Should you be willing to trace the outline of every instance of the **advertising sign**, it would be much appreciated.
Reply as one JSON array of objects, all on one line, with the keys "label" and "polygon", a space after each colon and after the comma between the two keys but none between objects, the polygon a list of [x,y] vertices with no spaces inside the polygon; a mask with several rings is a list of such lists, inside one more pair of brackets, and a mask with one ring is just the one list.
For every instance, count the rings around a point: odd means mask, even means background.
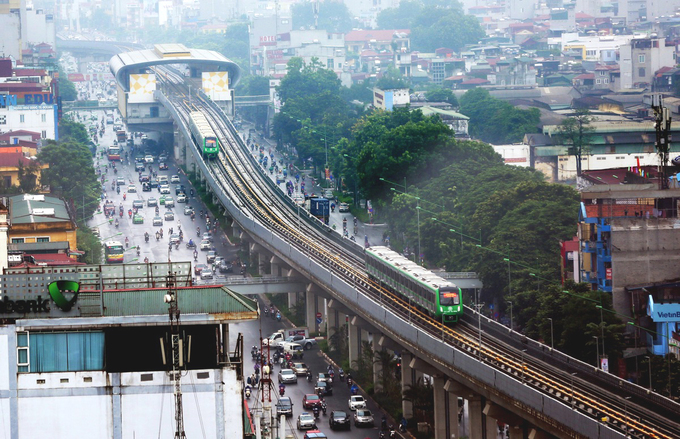
[{"label": "advertising sign", "polygon": [[226,101],[231,100],[231,93],[229,89],[229,81],[228,72],[202,72],[202,88],[205,94],[213,101]]},{"label": "advertising sign", "polygon": [[153,94],[156,89],[156,79],[155,74],[130,74],[130,91],[128,99],[128,103],[150,103],[154,102]]}]

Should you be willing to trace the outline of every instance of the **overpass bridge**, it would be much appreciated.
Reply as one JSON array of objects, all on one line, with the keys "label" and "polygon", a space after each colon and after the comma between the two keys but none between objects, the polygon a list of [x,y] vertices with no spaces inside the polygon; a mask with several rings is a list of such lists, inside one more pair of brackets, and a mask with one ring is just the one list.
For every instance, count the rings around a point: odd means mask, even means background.
[{"label": "overpass bridge", "polygon": [[[433,379],[435,410],[435,438],[452,438],[458,430],[457,396],[468,399],[472,438],[495,437],[496,420],[512,425],[511,438],[570,437],[582,438],[653,437],[680,437],[680,407],[672,401],[566,356],[466,309],[465,319],[453,329],[443,326],[368,278],[363,271],[361,248],[332,234],[317,221],[301,222],[292,203],[273,182],[264,176],[223,110],[199,91],[193,93],[183,85],[183,78],[166,75],[162,87],[153,94],[174,120],[175,155],[197,173],[217,204],[221,205],[233,222],[234,229],[244,240],[261,273],[276,277],[306,279],[289,296],[289,304],[304,295],[307,323],[312,331],[324,325],[329,336],[337,330],[342,315],[349,316],[350,362],[359,356],[362,342],[372,333],[375,350],[393,350],[402,352],[402,386],[413,384],[418,376],[425,374]],[[198,108],[208,117],[224,148],[218,160],[205,162],[191,140],[186,121],[189,108]],[[402,401],[403,412],[408,418],[414,411],[410,402]],[[374,378],[380,376],[379,363],[374,368]],[[324,315],[323,324],[317,323],[316,314]]]}]

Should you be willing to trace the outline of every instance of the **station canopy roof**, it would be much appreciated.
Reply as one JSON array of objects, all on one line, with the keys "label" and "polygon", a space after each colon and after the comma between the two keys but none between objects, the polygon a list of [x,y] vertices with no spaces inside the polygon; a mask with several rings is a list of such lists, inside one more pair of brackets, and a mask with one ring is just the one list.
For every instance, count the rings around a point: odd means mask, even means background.
[{"label": "station canopy roof", "polygon": [[236,84],[240,78],[240,69],[237,64],[218,52],[209,50],[187,48],[182,44],[156,44],[154,48],[120,53],[112,57],[109,62],[110,68],[118,83],[125,91],[129,91],[129,74],[139,72],[149,67],[167,64],[186,64],[198,67],[202,67],[207,71],[228,71],[231,85]]}]

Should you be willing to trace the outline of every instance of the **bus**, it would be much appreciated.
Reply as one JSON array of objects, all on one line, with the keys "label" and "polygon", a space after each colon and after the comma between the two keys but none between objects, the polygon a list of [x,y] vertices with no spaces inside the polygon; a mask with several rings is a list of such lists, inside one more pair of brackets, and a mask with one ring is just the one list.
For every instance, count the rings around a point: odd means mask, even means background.
[{"label": "bus", "polygon": [[124,248],[121,242],[112,240],[105,242],[104,246],[105,250],[106,263],[123,263],[124,257]]},{"label": "bus", "polygon": [[108,157],[109,161],[121,161],[120,148],[117,146],[110,146],[108,149]]}]

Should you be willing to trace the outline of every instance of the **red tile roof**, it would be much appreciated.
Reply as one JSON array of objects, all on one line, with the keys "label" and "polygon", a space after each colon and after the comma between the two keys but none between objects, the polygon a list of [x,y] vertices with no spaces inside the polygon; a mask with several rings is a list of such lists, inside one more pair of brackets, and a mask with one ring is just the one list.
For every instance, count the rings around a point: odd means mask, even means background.
[{"label": "red tile roof", "polygon": [[579,80],[594,79],[594,73],[583,73],[585,74],[581,74],[573,78],[576,80]]},{"label": "red tile roof", "polygon": [[19,161],[21,161],[23,165],[27,165],[33,161],[27,158],[20,152],[13,152],[11,153],[0,154],[0,167],[12,167],[17,166]]},{"label": "red tile roof", "polygon": [[461,83],[461,85],[475,85],[488,84],[489,82],[490,81],[480,78],[471,78],[473,79],[466,80]]},{"label": "red tile roof", "polygon": [[33,141],[38,141],[41,135],[40,133],[26,130],[13,130],[0,134],[0,140],[8,141],[15,137],[22,137],[30,135]]}]

